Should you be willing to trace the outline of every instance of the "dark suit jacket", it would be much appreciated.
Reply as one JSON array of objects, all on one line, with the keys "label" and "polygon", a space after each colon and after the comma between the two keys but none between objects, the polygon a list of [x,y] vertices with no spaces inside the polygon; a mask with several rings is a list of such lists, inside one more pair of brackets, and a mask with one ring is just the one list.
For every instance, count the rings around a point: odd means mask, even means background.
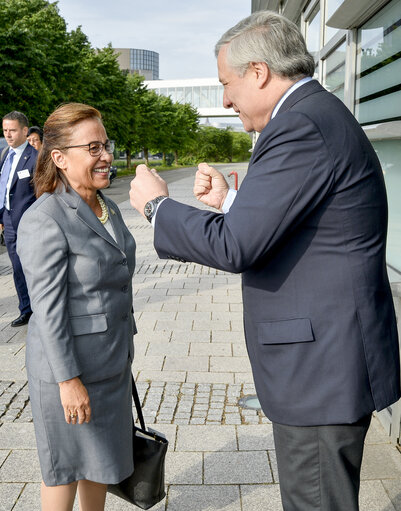
[{"label": "dark suit jacket", "polygon": [[387,201],[382,171],[375,152],[358,123],[341,101],[321,87],[315,80],[305,84],[291,94],[262,132],[255,147],[246,177],[228,214],[224,215],[196,209],[167,199],[160,206],[155,221],[155,247],[160,257],[186,260],[242,274],[245,335],[258,397],[267,416],[275,422],[292,425],[317,425],[353,422],[376,409],[383,409],[400,398],[400,377],[398,340],[392,299],[386,271],[385,255],[387,223]]},{"label": "dark suit jacket", "polygon": [[[16,231],[22,215],[36,199],[32,182],[33,173],[35,168],[38,151],[29,144],[28,144],[21,156],[16,168],[13,178],[10,190],[10,214],[12,223],[15,230]],[[26,169],[29,171],[30,177],[20,178],[18,176],[18,172]],[[1,169],[9,151],[6,151],[0,163],[0,169]],[[2,223],[3,208],[0,212],[0,223]]]}]

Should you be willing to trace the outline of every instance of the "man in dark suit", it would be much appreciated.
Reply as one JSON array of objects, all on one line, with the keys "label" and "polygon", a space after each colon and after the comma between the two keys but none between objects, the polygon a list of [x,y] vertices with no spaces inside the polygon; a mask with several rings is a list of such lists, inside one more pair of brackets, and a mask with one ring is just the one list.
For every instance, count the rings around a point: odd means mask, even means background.
[{"label": "man in dark suit", "polygon": [[131,186],[131,204],[152,222],[155,228],[154,245],[160,257],[200,263],[227,271],[242,273],[245,336],[258,396],[265,414],[272,419],[284,511],[357,511],[363,446],[372,411],[387,407],[400,398],[399,349],[394,311],[385,262],[387,206],[383,175],[377,156],[360,126],[344,104],[313,80],[314,63],[296,26],[278,14],[266,11],[253,14],[225,33],[216,46],[220,82],[224,85],[224,106],[236,109],[246,130],[260,132],[245,178],[236,197],[219,172],[205,164],[200,164],[193,191],[200,201],[222,210],[224,215],[197,209],[169,199],[167,186],[155,172],[140,165]]},{"label": "man in dark suit", "polygon": [[19,301],[20,315],[10,325],[14,327],[22,326],[28,322],[32,312],[25,279],[18,255],[16,251],[17,231],[18,225],[22,215],[25,211],[35,200],[32,178],[38,152],[27,142],[27,135],[29,126],[27,117],[21,112],[13,111],[4,116],[2,122],[3,132],[9,147],[2,156],[0,163],[1,172],[0,177],[0,227],[4,228],[4,238],[13,269],[14,281]]}]

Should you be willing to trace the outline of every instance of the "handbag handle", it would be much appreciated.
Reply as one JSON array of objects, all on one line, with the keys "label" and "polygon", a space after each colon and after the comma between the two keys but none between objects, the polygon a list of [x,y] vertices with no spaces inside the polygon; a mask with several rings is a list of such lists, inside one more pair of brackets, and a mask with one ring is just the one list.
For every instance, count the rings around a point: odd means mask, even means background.
[{"label": "handbag handle", "polygon": [[139,420],[141,427],[142,430],[146,431],[146,429],[140,402],[136,386],[135,381],[132,375],[131,374],[132,384],[132,394],[136,409],[137,413],[137,416]]}]

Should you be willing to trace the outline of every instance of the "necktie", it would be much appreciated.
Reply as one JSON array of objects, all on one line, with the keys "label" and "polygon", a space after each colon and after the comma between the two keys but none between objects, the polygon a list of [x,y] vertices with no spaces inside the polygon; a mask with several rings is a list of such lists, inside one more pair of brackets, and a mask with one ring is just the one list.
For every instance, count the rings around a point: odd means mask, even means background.
[{"label": "necktie", "polygon": [[3,167],[0,177],[0,209],[4,208],[5,202],[7,185],[12,166],[13,158],[16,153],[11,149],[10,149]]}]

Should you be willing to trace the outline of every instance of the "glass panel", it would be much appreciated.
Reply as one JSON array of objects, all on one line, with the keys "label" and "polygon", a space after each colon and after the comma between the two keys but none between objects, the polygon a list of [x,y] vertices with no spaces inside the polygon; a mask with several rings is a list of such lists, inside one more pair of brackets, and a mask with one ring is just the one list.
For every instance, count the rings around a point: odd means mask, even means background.
[{"label": "glass panel", "polygon": [[195,86],[194,88],[193,86],[193,106],[198,107],[200,106],[200,88],[199,86]]},{"label": "glass panel", "polygon": [[383,140],[371,142],[375,149],[381,162],[387,189],[389,209],[389,223],[387,245],[387,262],[401,272],[401,203],[400,199],[401,187],[401,144],[399,140]]},{"label": "glass panel", "polygon": [[401,119],[401,79],[401,0],[393,0],[375,16],[358,30],[357,61],[356,93],[355,115],[360,123],[374,123],[380,121]]},{"label": "glass panel", "polygon": [[224,87],[221,85],[218,86],[218,87],[218,93],[217,106],[222,108],[223,104]]},{"label": "glass panel", "polygon": [[344,102],[344,92],[345,70],[346,44],[345,42],[336,48],[334,52],[329,55],[323,62],[323,86]]},{"label": "glass panel", "polygon": [[[345,0],[326,0],[325,21],[326,22],[339,7],[343,2]],[[330,27],[325,24],[325,31],[324,44],[326,44],[329,39],[334,35],[337,33],[338,29],[336,28]]]},{"label": "glass panel", "polygon": [[189,103],[192,104],[192,87],[186,87],[185,90],[185,103]]},{"label": "glass panel", "polygon": [[221,103],[219,103],[218,96],[218,86],[211,86],[210,89],[210,96],[211,106],[215,108],[217,107],[221,107]]},{"label": "glass panel", "polygon": [[171,98],[174,103],[175,101],[175,87],[171,88],[172,87],[168,88],[168,91],[166,95],[171,97],[169,98]]},{"label": "glass panel", "polygon": [[177,87],[176,90],[176,101],[180,103],[184,103],[185,102],[184,93],[184,88],[182,87]]},{"label": "glass panel", "polygon": [[200,107],[207,108],[211,106],[210,104],[209,93],[209,86],[201,86],[200,89]]},{"label": "glass panel", "polygon": [[318,4],[312,12],[310,17],[307,21],[306,44],[309,51],[315,58],[320,49],[320,32],[321,16],[321,12]]}]

